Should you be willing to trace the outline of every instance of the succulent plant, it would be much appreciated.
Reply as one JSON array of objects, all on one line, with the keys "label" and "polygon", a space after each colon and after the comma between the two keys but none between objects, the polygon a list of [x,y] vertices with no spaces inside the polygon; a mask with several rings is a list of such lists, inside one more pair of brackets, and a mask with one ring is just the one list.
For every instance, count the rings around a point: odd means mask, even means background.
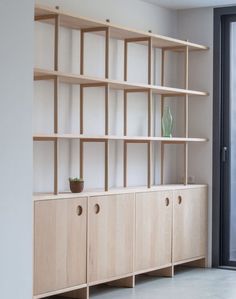
[{"label": "succulent plant", "polygon": [[71,177],[70,176],[69,181],[74,182],[83,182],[84,181],[83,178],[75,177]]}]

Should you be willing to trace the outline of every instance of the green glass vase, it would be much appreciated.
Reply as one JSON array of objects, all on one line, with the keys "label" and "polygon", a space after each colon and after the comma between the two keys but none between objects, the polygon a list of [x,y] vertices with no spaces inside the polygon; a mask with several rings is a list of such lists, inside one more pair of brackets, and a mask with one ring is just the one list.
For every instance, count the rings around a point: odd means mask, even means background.
[{"label": "green glass vase", "polygon": [[168,107],[167,105],[164,109],[162,120],[162,127],[163,137],[172,137],[173,123],[173,119],[169,105]]}]

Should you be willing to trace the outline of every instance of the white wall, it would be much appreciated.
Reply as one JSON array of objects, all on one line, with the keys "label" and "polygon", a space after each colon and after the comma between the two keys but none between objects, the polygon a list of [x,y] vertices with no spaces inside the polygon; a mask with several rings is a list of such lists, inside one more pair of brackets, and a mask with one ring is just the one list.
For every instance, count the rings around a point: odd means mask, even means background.
[{"label": "white wall", "polygon": [[33,48],[33,1],[29,0],[16,1],[0,0],[0,34],[1,38],[0,55],[0,183],[1,189],[0,212],[0,282],[1,298],[10,299],[28,299],[32,298],[32,206],[32,102],[33,90],[32,86]]},{"label": "white wall", "polygon": [[212,229],[211,225],[212,221],[212,135],[213,101],[213,8],[202,8],[179,11],[178,14],[178,32],[179,38],[193,40],[194,42],[206,45],[210,48],[209,51],[204,52],[192,53],[190,57],[190,78],[189,87],[210,92],[209,96],[205,98],[197,98],[191,97],[190,104],[190,113],[189,117],[191,120],[189,134],[194,137],[201,136],[209,138],[209,142],[204,144],[194,145],[190,146],[189,167],[189,174],[194,175],[197,181],[203,182],[209,184],[209,262],[211,262],[211,245]]}]

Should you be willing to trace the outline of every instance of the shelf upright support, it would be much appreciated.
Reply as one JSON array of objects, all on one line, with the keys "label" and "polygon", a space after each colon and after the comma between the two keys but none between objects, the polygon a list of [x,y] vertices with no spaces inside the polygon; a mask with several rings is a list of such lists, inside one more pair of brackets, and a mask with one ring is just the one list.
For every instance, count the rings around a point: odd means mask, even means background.
[{"label": "shelf upright support", "polygon": [[83,163],[84,159],[84,143],[93,142],[100,143],[104,143],[105,147],[104,156],[104,165],[105,163],[104,172],[104,190],[107,191],[108,191],[109,187],[109,143],[108,139],[95,139],[85,138],[81,138],[80,141],[80,177],[83,178],[84,172],[84,167]]},{"label": "shelf upright support", "polygon": [[107,140],[105,140],[105,155],[104,159],[105,163],[104,168],[105,166],[105,182],[104,187],[105,191],[108,191],[109,187],[109,141]]},{"label": "shelf upright support", "polygon": [[80,32],[80,74],[83,75],[84,75],[84,37],[85,33],[100,32],[105,32],[105,78],[108,79],[109,77],[109,48],[110,32],[109,27],[94,27],[90,28],[82,28]]},{"label": "shelf upright support", "polygon": [[[186,46],[185,51],[185,89],[187,90],[189,87],[189,46]],[[185,142],[184,149],[184,184],[187,185],[188,183],[188,142]],[[188,122],[189,114],[189,97],[186,93],[185,98],[185,103],[184,107],[185,113],[185,137],[188,138],[188,126],[189,120]]]},{"label": "shelf upright support", "polygon": [[151,37],[138,37],[136,38],[130,38],[124,39],[124,81],[127,81],[128,59],[128,44],[131,43],[135,43],[148,42],[148,84],[151,84],[152,82],[152,41]]},{"label": "shelf upright support", "polygon": [[57,71],[58,71],[59,67],[59,37],[60,17],[59,15],[55,15],[55,31],[54,36],[55,34],[54,41],[54,70]]},{"label": "shelf upright support", "polygon": [[80,84],[80,134],[83,135],[83,114],[84,106],[83,108],[84,104],[83,106],[84,98],[84,85],[82,84]]},{"label": "shelf upright support", "polygon": [[[59,66],[59,37],[60,21],[60,17],[59,15],[55,15],[55,20],[54,41],[54,70],[58,72]],[[55,76],[54,81],[54,133],[57,134],[58,132],[58,109],[59,89],[59,78]],[[54,194],[57,195],[58,193],[58,141],[57,137],[54,141]]]},{"label": "shelf upright support", "polygon": [[[160,175],[161,185],[165,184],[164,183],[164,149],[165,143],[163,142],[161,142],[161,156],[160,165],[161,163],[160,171]],[[161,53],[161,86],[164,86],[164,81],[165,75],[164,70],[165,72],[165,49],[162,48]],[[162,119],[164,110],[164,105],[165,95],[161,95],[161,121],[162,123]],[[163,132],[162,125],[161,123],[161,136],[163,136]]]},{"label": "shelf upright support", "polygon": [[128,53],[128,42],[126,38],[124,41],[124,81],[127,81],[127,69]]},{"label": "shelf upright support", "polygon": [[125,187],[126,189],[127,185],[127,142],[125,139],[123,142],[124,149],[123,147],[123,187]]},{"label": "shelf upright support", "polygon": [[80,74],[83,75],[84,73],[84,29],[81,29],[80,34]]},{"label": "shelf upright support", "polygon": [[152,109],[152,92],[150,88],[148,91],[148,136],[151,137],[152,135],[152,114],[153,116]]},{"label": "shelf upright support", "polygon": [[151,86],[152,82],[152,65],[153,61],[152,52],[152,39],[153,38],[149,37],[148,42],[148,84],[150,84]]},{"label": "shelf upright support", "polygon": [[108,79],[109,77],[109,48],[110,34],[110,30],[108,26],[105,30],[105,78]]},{"label": "shelf upright support", "polygon": [[106,84],[105,87],[105,135],[109,135],[109,84]]},{"label": "shelf upright support", "polygon": [[151,188],[151,184],[152,180],[151,175],[151,141],[149,140],[143,140],[145,141],[137,140],[132,140],[126,139],[128,140],[124,140],[124,144],[123,163],[123,186],[126,187],[127,187],[127,145],[130,144],[146,144],[147,146],[147,187],[150,188]]},{"label": "shelf upright support", "polygon": [[147,146],[148,147],[147,150],[147,187],[150,188],[151,188],[152,182],[152,171],[151,164],[152,166],[152,161],[151,156],[152,158],[151,145],[152,145],[151,141],[148,141]]},{"label": "shelf upright support", "polygon": [[124,136],[127,136],[127,90],[124,90],[124,106],[123,111],[124,125],[123,132]]}]

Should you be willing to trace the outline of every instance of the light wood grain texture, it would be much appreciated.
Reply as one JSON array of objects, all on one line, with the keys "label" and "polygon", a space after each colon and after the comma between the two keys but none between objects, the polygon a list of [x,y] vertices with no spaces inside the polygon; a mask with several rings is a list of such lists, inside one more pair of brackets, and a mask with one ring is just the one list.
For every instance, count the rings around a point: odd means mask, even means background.
[{"label": "light wood grain texture", "polygon": [[[34,295],[55,291],[61,289],[75,286],[86,283],[86,224],[87,198],[75,198],[71,199],[57,201],[55,200],[39,202],[35,202],[35,206],[34,245],[35,250],[34,255]],[[82,214],[78,217],[77,210],[78,205],[82,207]]]},{"label": "light wood grain texture", "polygon": [[109,86],[107,83],[105,86],[105,135],[109,135]]},{"label": "light wood grain texture", "polygon": [[127,187],[127,144],[125,140],[123,143],[123,187]]},{"label": "light wood grain texture", "polygon": [[80,289],[87,288],[87,285],[85,284],[77,286],[61,289],[59,289],[55,291],[45,293],[38,295],[34,295],[33,298],[34,299],[48,298],[49,297],[64,294],[62,293],[70,292],[74,290],[78,290]]},{"label": "light wood grain texture", "polygon": [[[172,38],[166,36],[140,31],[125,27],[109,23],[98,21],[92,20],[88,18],[81,17],[71,12],[62,11],[58,12],[58,10],[41,5],[37,5],[35,9],[35,14],[36,18],[37,18],[43,15],[54,14],[60,14],[61,20],[61,26],[67,27],[75,29],[82,29],[94,27],[110,27],[110,37],[118,39],[130,39],[128,38],[144,39],[151,38],[153,43],[153,47],[163,48],[167,48],[172,47],[172,49],[175,50],[173,47],[177,47],[176,50],[178,51],[184,51],[183,46],[189,45],[190,50],[205,50],[209,49],[205,46]],[[50,23],[50,20],[44,20],[47,21]]]},{"label": "light wood grain texture", "polygon": [[130,89],[142,90],[147,89],[151,89],[154,94],[162,94],[170,96],[182,96],[186,94],[198,96],[206,96],[209,94],[206,92],[189,90],[178,88],[167,87],[165,86],[151,85],[139,83],[134,83],[116,80],[108,79],[93,77],[82,75],[62,72],[50,70],[39,69],[37,68],[34,73],[34,80],[49,80],[54,78],[54,76],[58,76],[60,81],[61,82],[69,84],[89,84],[104,83],[102,84],[108,83],[111,89],[119,90]]},{"label": "light wood grain texture", "polygon": [[96,196],[124,194],[131,193],[141,193],[145,192],[162,191],[169,191],[191,189],[195,190],[193,189],[203,188],[207,186],[203,184],[190,184],[186,185],[182,184],[170,184],[168,185],[152,185],[150,189],[145,186],[140,186],[125,188],[121,187],[115,188],[110,188],[108,192],[106,192],[101,188],[96,189],[84,190],[83,193],[76,194],[72,194],[69,190],[61,193],[57,195],[55,195],[52,193],[35,193],[33,197],[34,201],[52,200],[55,199],[75,198]]},{"label": "light wood grain texture", "polygon": [[49,141],[49,140],[53,141],[57,139],[81,139],[81,140],[89,142],[89,141],[94,142],[101,142],[107,140],[124,140],[129,142],[130,143],[146,143],[149,141],[161,141],[166,144],[177,143],[183,144],[186,142],[206,142],[209,140],[206,138],[195,138],[175,137],[171,138],[165,137],[157,137],[135,136],[126,136],[104,135],[91,135],[71,134],[38,134],[33,136],[34,141]]},{"label": "light wood grain texture", "polygon": [[60,21],[60,16],[58,15],[55,16],[55,21],[54,44],[54,70],[57,71],[58,71],[59,65],[59,37]]},{"label": "light wood grain texture", "polygon": [[161,192],[148,192],[136,194],[136,238],[135,271],[138,271],[162,266],[167,264],[171,264],[172,228],[172,201],[173,193],[170,191],[165,191]]},{"label": "light wood grain texture", "polygon": [[152,84],[152,67],[153,63],[152,50],[152,39],[150,38],[148,38],[148,84]]},{"label": "light wood grain texture", "polygon": [[110,30],[108,26],[105,30],[105,78],[109,78],[109,48],[110,34]]},{"label": "light wood grain texture", "polygon": [[123,275],[133,272],[133,258],[134,218],[134,194],[123,194],[121,195],[117,195],[97,197],[91,197],[89,201],[89,283]]},{"label": "light wood grain texture", "polygon": [[80,34],[80,74],[83,75],[84,73],[84,31],[85,30],[81,29]]},{"label": "light wood grain texture", "polygon": [[199,257],[206,256],[207,232],[207,187],[201,187],[203,188],[183,190],[174,191],[174,214],[173,237],[173,262],[177,262],[182,261],[193,258]]}]

